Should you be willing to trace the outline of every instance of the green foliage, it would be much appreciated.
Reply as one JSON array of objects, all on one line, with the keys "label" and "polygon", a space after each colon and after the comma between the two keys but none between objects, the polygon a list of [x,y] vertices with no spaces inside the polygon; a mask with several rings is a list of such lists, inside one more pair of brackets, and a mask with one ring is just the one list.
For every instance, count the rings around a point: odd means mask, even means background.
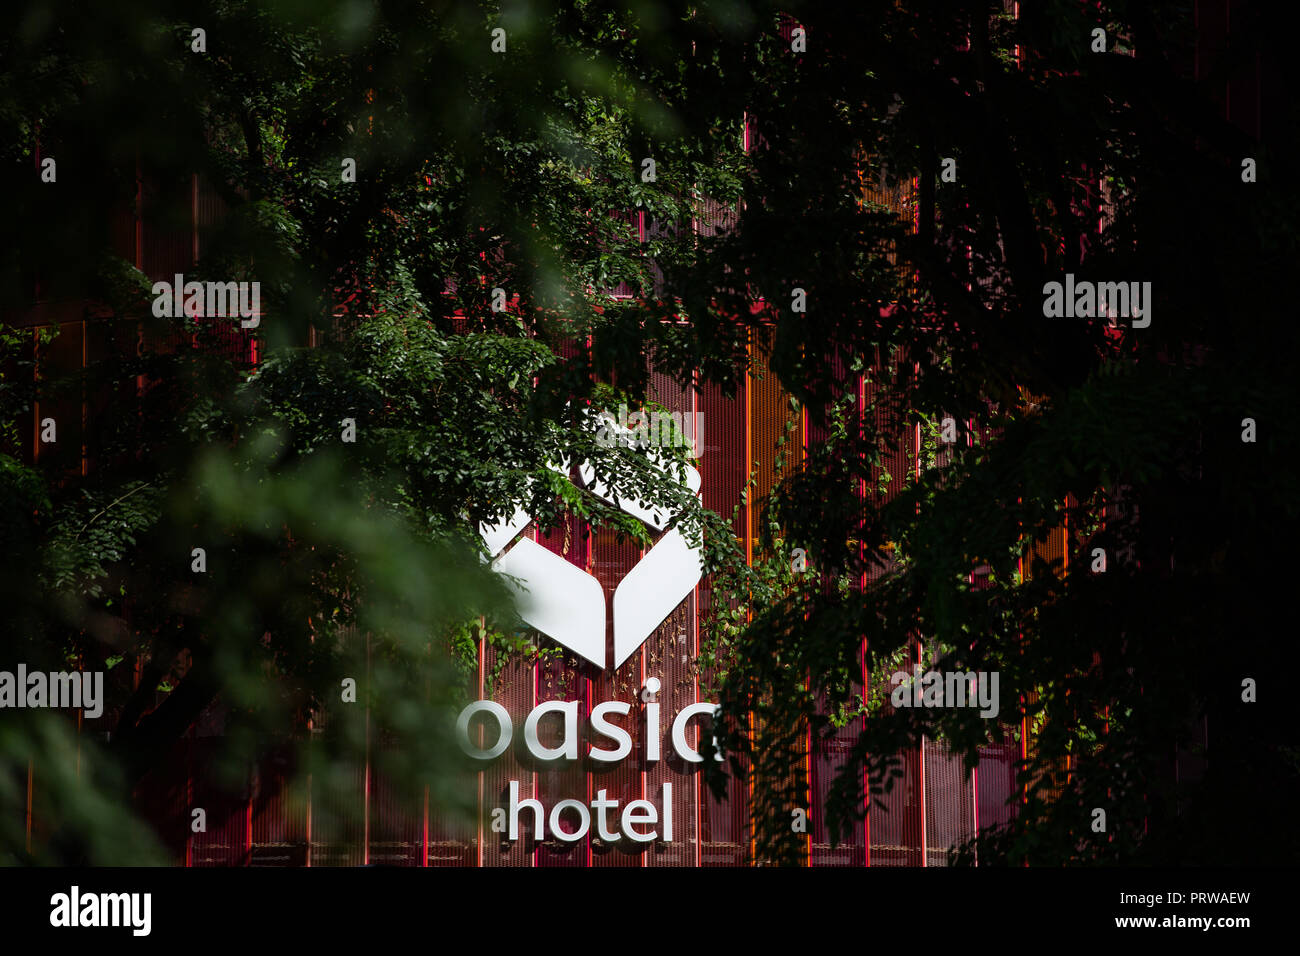
[{"label": "green foliage", "polygon": [[[614,492],[682,510],[682,532],[708,542],[712,565],[734,560],[735,546],[691,496],[629,449],[599,447],[579,412],[589,399],[642,401],[646,384],[641,301],[609,294],[618,282],[649,298],[658,280],[650,259],[679,265],[693,258],[693,191],[734,195],[744,161],[738,139],[716,142],[706,116],[679,117],[682,55],[662,59],[663,42],[680,51],[717,21],[659,9],[556,5],[503,15],[511,55],[490,53],[488,31],[499,15],[484,5],[219,4],[187,9],[183,23],[149,4],[93,9],[28,4],[10,12],[18,28],[1,41],[0,126],[17,185],[3,240],[20,254],[0,277],[5,308],[28,310],[36,270],[44,299],[87,309],[96,343],[85,369],[70,369],[25,329],[3,327],[3,597],[13,622],[6,661],[74,661],[107,672],[109,744],[38,722],[3,738],[3,776],[68,785],[61,754],[78,745],[97,769],[77,782],[93,800],[40,804],[55,837],[32,846],[35,861],[118,863],[139,858],[102,834],[137,835],[128,792],[145,776],[168,768],[173,746],[200,717],[223,724],[219,761],[232,789],[272,750],[291,768],[291,796],[310,773],[323,792],[346,785],[372,738],[374,767],[399,791],[466,813],[463,765],[448,742],[479,639],[487,639],[501,664],[559,653],[522,633],[499,581],[484,566],[476,528],[523,505],[547,529],[570,514],[643,540],[642,526],[547,467],[547,462],[589,460]],[[154,317],[149,279],[122,257],[106,225],[134,204],[138,162],[150,236],[189,231],[193,172],[221,197],[225,210],[201,228],[201,257],[186,279],[260,282],[259,364],[246,367],[232,323]],[[20,416],[86,404],[86,432],[61,417],[59,445],[26,462]],[[0,853],[27,860],[20,793],[8,792]],[[57,190],[28,175],[37,148],[60,163]],[[629,223],[638,206],[667,226],[643,244]],[[192,25],[207,30],[207,54],[189,50]],[[656,182],[640,182],[642,157],[657,159]],[[357,704],[341,702],[341,682],[357,680]],[[342,158],[356,159],[356,183],[341,181]],[[490,291],[505,288],[509,308],[492,312]],[[206,572],[191,571],[192,548],[205,549]],[[594,363],[570,348],[590,336]],[[342,440],[343,419],[355,421],[356,442]],[[42,734],[65,735],[41,754]]]},{"label": "green foliage", "polygon": [[[1023,5],[1020,20],[1003,17],[1000,3],[887,3],[792,11],[814,40],[797,65],[772,32],[755,37],[757,64],[725,78],[760,118],[763,146],[755,153],[736,230],[704,247],[686,299],[696,323],[671,339],[683,368],[728,357],[733,379],[752,334],[772,343],[771,367],[824,433],[766,506],[782,536],[806,548],[820,580],[757,592],[744,611],[718,614],[730,666],[722,685],[725,739],[736,773],[754,766],[758,857],[794,863],[802,853],[789,829],[790,769],[801,756],[793,726],[825,732],[829,717],[867,704],[870,716],[832,787],[827,813],[832,830],[863,814],[865,775],[874,793],[887,786],[902,751],[938,739],[971,762],[986,742],[1019,739],[1021,719],[1031,730],[1014,823],[964,848],[959,860],[1003,863],[1240,862],[1300,846],[1287,805],[1300,791],[1293,763],[1294,727],[1283,700],[1242,706],[1240,679],[1290,667],[1276,629],[1287,584],[1279,561],[1296,529],[1296,418],[1282,412],[1296,337],[1288,288],[1277,280],[1300,235],[1300,195],[1285,176],[1242,186],[1240,156],[1291,155],[1294,123],[1278,118],[1269,150],[1214,118],[1218,111],[1161,51],[1190,48],[1195,36],[1184,10],[1169,4],[1104,4],[1101,23],[1139,56],[1089,54],[1090,13],[1077,4]],[[1002,713],[995,723],[962,709],[885,710],[873,695],[921,643],[926,668],[999,671]],[[1150,328],[1110,332],[1104,322],[1042,318],[1042,285],[1067,273],[1100,280],[1151,281],[1156,299]],[[1171,760],[1205,720],[1212,742],[1205,779],[1175,784]],[[976,442],[938,455],[931,424],[947,415],[977,422]],[[1234,55],[1260,49],[1286,61],[1261,19],[1234,25]],[[869,371],[867,401],[859,416],[835,405]],[[1268,441],[1241,443],[1241,420],[1268,416]],[[901,217],[864,200],[864,185],[906,203]],[[1042,558],[1045,541],[1069,536],[1069,566]],[[922,429],[921,465],[899,448],[917,425]],[[1090,832],[1090,809],[1108,807],[1108,838]],[[1091,574],[1086,557],[1098,545],[1110,556],[1106,574]],[[958,158],[957,182],[939,182],[939,157]],[[793,286],[808,291],[807,315],[786,308]],[[1257,807],[1262,779],[1274,795],[1247,820],[1230,808]],[[870,695],[865,695],[857,655],[865,639]],[[703,321],[704,314],[752,317],[750,322]]]},{"label": "green foliage", "polygon": [[[0,491],[0,599],[11,617],[5,662],[109,668],[109,745],[32,711],[0,732],[0,856],[28,860],[17,781],[39,758],[53,837],[32,847],[39,862],[131,862],[151,853],[126,796],[203,714],[225,722],[223,762],[236,783],[269,748],[287,746],[295,777],[343,787],[374,732],[377,766],[402,789],[454,809],[468,791],[446,737],[480,640],[495,650],[491,686],[511,663],[559,653],[523,629],[483,562],[476,528],[523,505],[545,529],[573,516],[643,541],[644,528],[546,465],[587,460],[613,491],[679,510],[683,533],[704,543],[716,599],[700,666],[718,677],[732,772],[753,774],[759,859],[796,862],[788,815],[803,736],[869,717],[830,794],[832,828],[862,812],[864,771],[877,794],[923,734],[973,759],[981,745],[1026,721],[1033,741],[1015,823],[962,852],[983,862],[1231,862],[1267,841],[1245,820],[1236,840],[1209,840],[1216,808],[1265,794],[1257,819],[1287,819],[1297,791],[1295,738],[1275,693],[1243,712],[1238,680],[1286,672],[1268,596],[1290,589],[1275,556],[1295,537],[1297,426],[1287,410],[1296,327],[1273,276],[1297,256],[1299,197],[1278,169],[1299,124],[1279,118],[1273,154],[1216,121],[1205,96],[1151,49],[1188,47],[1186,5],[1105,3],[1101,23],[1134,57],[1087,52],[1091,14],[1077,3],[1031,4],[1013,21],[998,0],[788,6],[811,37],[807,54],[792,56],[768,3],[457,3],[199,3],[180,21],[154,4],[20,4],[0,45],[0,157],[13,171],[0,277]],[[630,449],[601,447],[585,424],[584,408],[644,404],[650,367],[733,387],[749,369],[751,345],[770,346],[770,367],[822,436],[796,460],[784,438],[772,495],[746,489],[761,515],[752,567],[743,561],[730,527]],[[148,282],[108,226],[123,209],[146,215],[152,236],[189,235],[195,171],[223,200],[186,278],[260,281],[264,314],[253,371],[221,322],[153,317]],[[1000,672],[1005,729],[962,711],[884,712],[876,692],[921,641],[927,664]],[[1043,320],[1041,286],[1066,272],[1154,283],[1153,326],[1117,335],[1094,323]],[[1166,764],[1197,717],[1238,745],[1213,751],[1209,777],[1173,788]],[[69,371],[53,327],[33,333],[36,276],[44,315],[90,320],[89,366]],[[1107,574],[1050,565],[1033,547],[1065,525],[1075,547],[1106,546]],[[86,431],[64,418],[59,446],[25,458],[33,411],[86,403]],[[977,442],[942,456],[932,424],[946,415],[978,423]],[[1093,839],[1086,810],[1108,806],[1114,840]],[[57,189],[32,174],[37,154],[59,158]],[[1283,42],[1246,23],[1234,50]],[[898,439],[922,425],[921,475]],[[1262,181],[1242,189],[1237,164],[1258,157]],[[1245,416],[1261,421],[1258,445],[1238,441]],[[942,156],[958,158],[957,183],[937,181]],[[489,29],[506,28],[509,54],[490,52]],[[207,29],[207,54],[188,48],[193,23]],[[814,570],[796,576],[788,552],[798,545]],[[339,701],[344,677],[358,680],[358,704]],[[808,313],[788,310],[792,288],[807,290]],[[206,548],[208,571],[189,570],[193,547]],[[357,182],[341,181],[342,159],[356,159]],[[643,244],[632,227],[639,210],[651,227]],[[743,151],[745,117],[762,137]]]}]

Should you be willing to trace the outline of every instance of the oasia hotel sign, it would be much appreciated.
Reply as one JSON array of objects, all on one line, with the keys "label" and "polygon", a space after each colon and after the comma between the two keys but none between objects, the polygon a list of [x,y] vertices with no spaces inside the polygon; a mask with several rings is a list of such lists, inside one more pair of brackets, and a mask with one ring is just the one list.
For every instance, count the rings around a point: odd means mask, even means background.
[{"label": "oasia hotel sign", "polygon": [[[510,582],[522,620],[597,667],[605,667],[606,599],[598,579],[526,537],[506,548],[532,518],[519,509],[509,520],[480,529],[494,569],[519,582]],[[664,534],[617,586],[613,596],[614,668],[621,666],[693,589],[703,575],[702,555],[675,529],[664,531],[671,517],[647,502],[615,498],[586,462],[578,469],[585,488]],[[649,800],[633,800],[623,805],[601,788],[589,803],[572,799],[560,800],[548,812],[537,799],[521,798],[519,781],[511,780],[506,805],[492,810],[492,829],[512,841],[528,830],[539,843],[549,835],[563,842],[578,842],[590,833],[605,841],[668,842],[674,839],[672,783],[663,783],[659,807]],[[533,760],[545,762],[580,760],[579,701],[553,700],[536,705],[522,723],[522,745]],[[456,730],[461,748],[476,761],[491,762],[507,752],[515,737],[514,719],[499,702],[479,699],[460,712]],[[598,764],[613,765],[633,755],[633,740],[629,731],[611,718],[631,716],[632,703],[614,700],[596,704],[588,715],[591,746],[585,757]],[[660,761],[664,731],[657,695],[661,682],[649,677],[642,692],[646,763]],[[682,708],[673,718],[668,735],[673,752],[687,764],[704,760],[687,739],[689,721],[717,710],[713,703],[698,702]],[[559,744],[543,745],[539,729],[546,719],[559,724]],[[702,481],[697,470],[687,466],[684,481],[698,495]],[[475,727],[482,727],[482,745],[473,741]]]}]

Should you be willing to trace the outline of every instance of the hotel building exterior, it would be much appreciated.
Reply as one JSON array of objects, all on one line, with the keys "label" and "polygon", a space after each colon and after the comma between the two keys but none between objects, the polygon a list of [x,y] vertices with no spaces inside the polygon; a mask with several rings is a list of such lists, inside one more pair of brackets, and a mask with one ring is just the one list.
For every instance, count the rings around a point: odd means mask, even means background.
[{"label": "hotel building exterior", "polygon": [[[519,738],[529,711],[548,701],[576,701],[583,719],[602,701],[626,702],[634,735],[632,755],[605,768],[572,764],[553,768],[521,763],[513,747],[478,773],[478,823],[453,827],[426,801],[400,799],[368,760],[358,768],[347,804],[322,814],[310,794],[284,791],[285,763],[272,754],[251,770],[243,792],[230,792],[211,784],[204,763],[220,721],[214,716],[193,728],[162,772],[148,776],[136,794],[142,812],[157,828],[179,866],[399,865],[404,866],[737,866],[753,861],[745,781],[732,778],[727,800],[713,799],[694,764],[680,760],[669,742],[669,724],[682,709],[703,700],[699,669],[700,619],[717,596],[706,577],[677,605],[632,656],[616,669],[569,656],[528,665],[514,662],[500,669],[491,649],[483,645],[471,698],[495,700],[509,713]],[[801,769],[809,797],[803,860],[810,866],[943,866],[948,849],[1016,813],[1015,767],[1030,736],[984,747],[978,767],[970,771],[940,743],[924,740],[903,755],[903,775],[852,830],[848,841],[833,846],[821,810],[830,784],[857,736],[853,722],[828,741],[810,741]],[[802,451],[820,440],[818,423],[801,410],[796,419],[797,448],[777,470],[778,440],[785,433],[791,405],[756,342],[752,354],[755,370],[733,395],[706,384],[684,389],[664,375],[652,374],[648,399],[703,425],[698,468],[704,505],[725,516],[742,499],[749,463],[757,462],[758,489],[745,497],[733,530],[749,554],[757,541],[757,502],[779,477],[797,468]],[[638,799],[657,804],[671,784],[673,838],[617,849],[597,839],[594,827],[578,842],[507,840],[492,830],[492,811],[507,805],[510,782],[518,781],[520,799],[537,799],[548,811],[562,799],[589,805],[602,789],[622,807]],[[135,213],[125,213],[112,225],[114,250],[155,281],[185,272],[201,256],[200,234],[222,214],[222,202],[194,176],[187,194],[163,195],[141,179]],[[34,330],[58,326],[61,332],[43,358],[50,371],[76,368],[124,348],[121,334],[80,302],[43,301],[37,289],[35,306],[7,322]],[[544,535],[529,527],[524,535],[597,579],[611,608],[615,589],[646,552],[574,522]],[[84,474],[93,466],[80,435],[92,407],[35,407],[24,427],[31,461],[65,455],[55,466]],[[1229,2],[1198,2],[1198,71],[1229,29]],[[1258,82],[1249,78],[1223,102],[1227,119],[1259,132]],[[663,754],[657,762],[645,759],[643,688],[657,679]],[[895,474],[917,466],[923,455],[920,427],[902,436],[887,467]],[[33,762],[28,779],[28,826],[40,838],[39,761]],[[250,366],[259,362],[255,338],[234,331],[228,345]],[[56,416],[63,431],[55,452],[38,439],[41,419]],[[866,186],[868,198],[910,216],[907,194],[883,195]],[[191,833],[189,807],[206,807],[207,832]],[[709,209],[698,226],[704,232],[720,227],[725,211]],[[1063,533],[1052,536],[1045,557],[1067,559]],[[189,228],[177,229],[168,216],[188,206]]]}]

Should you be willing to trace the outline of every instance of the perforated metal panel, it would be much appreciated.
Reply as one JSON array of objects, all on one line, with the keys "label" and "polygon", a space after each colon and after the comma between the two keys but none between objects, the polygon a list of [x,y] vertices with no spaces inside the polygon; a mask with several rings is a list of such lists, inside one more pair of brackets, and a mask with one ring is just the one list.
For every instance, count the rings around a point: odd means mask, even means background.
[{"label": "perforated metal panel", "polygon": [[961,758],[951,754],[946,745],[926,740],[924,747],[925,770],[926,866],[942,866],[947,864],[947,852],[950,848],[971,838],[974,833],[975,800],[972,774],[964,769]]},{"label": "perforated metal panel", "polygon": [[270,752],[258,765],[251,792],[252,812],[251,817],[250,866],[300,866],[306,863],[306,795],[301,785],[294,787],[290,785],[294,771],[293,748],[285,744]]}]

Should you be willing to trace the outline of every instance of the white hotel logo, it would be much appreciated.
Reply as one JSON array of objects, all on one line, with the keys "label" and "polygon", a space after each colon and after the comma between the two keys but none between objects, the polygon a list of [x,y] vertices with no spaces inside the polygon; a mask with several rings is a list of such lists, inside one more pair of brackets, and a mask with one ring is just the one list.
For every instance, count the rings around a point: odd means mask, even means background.
[{"label": "white hotel logo", "polygon": [[[526,623],[593,664],[605,666],[606,603],[599,580],[526,537],[507,547],[532,519],[520,508],[510,519],[479,529],[495,569],[520,581],[509,585],[516,592],[518,612]],[[538,843],[550,837],[569,844],[591,836],[610,844],[623,840],[636,844],[674,840],[672,783],[663,782],[659,806],[647,799],[633,799],[624,806],[603,787],[590,802],[564,798],[547,811],[539,799],[523,796],[519,780],[510,780],[505,804],[491,810],[491,830],[512,842],[528,831]],[[702,556],[676,529],[668,530],[617,586],[613,597],[614,667],[621,666],[693,589],[703,574]],[[524,746],[535,760],[576,762],[583,754],[579,731],[580,703],[573,699],[541,701],[523,721]],[[461,749],[475,760],[491,761],[505,753],[512,741],[515,723],[505,708],[492,700],[479,700],[462,710],[455,729]],[[596,763],[613,764],[632,756],[634,742],[629,730],[613,719],[632,717],[632,703],[614,700],[595,704],[589,715],[594,744],[585,756]],[[644,501],[617,499],[585,461],[579,469],[580,480],[589,491],[662,532],[672,516]],[[717,715],[714,703],[698,702],[683,707],[672,721],[670,739],[677,758],[689,764],[705,759],[689,739],[688,726],[693,718]],[[650,676],[642,694],[646,763],[661,760],[660,680]],[[607,413],[594,420],[601,446],[645,444]],[[543,744],[539,728],[546,717],[560,717],[563,741],[554,747]],[[496,725],[489,747],[475,742],[472,723],[480,714]],[[683,483],[697,496],[702,483],[697,469],[686,466]],[[666,472],[669,467],[657,450],[647,449],[651,462]],[[568,476],[568,462],[551,469]],[[715,737],[715,760],[723,758]],[[601,736],[615,746],[599,746]]]},{"label": "white hotel logo", "polygon": [[[601,667],[605,666],[606,603],[603,589],[598,579],[527,537],[501,553],[532,518],[520,508],[509,520],[479,528],[495,570],[519,579],[520,585],[510,584],[517,597],[518,612],[526,623],[586,660]],[[613,598],[614,668],[621,666],[693,589],[704,573],[700,549],[691,547],[678,529],[668,530],[617,586]],[[585,461],[579,470],[583,484],[589,491],[662,532],[672,517],[647,502],[615,498],[604,483],[596,479],[594,469]],[[696,468],[685,466],[685,485],[698,494],[702,480]],[[668,465],[652,451],[650,459],[667,472]],[[552,469],[567,475],[569,469],[552,465]]]}]

